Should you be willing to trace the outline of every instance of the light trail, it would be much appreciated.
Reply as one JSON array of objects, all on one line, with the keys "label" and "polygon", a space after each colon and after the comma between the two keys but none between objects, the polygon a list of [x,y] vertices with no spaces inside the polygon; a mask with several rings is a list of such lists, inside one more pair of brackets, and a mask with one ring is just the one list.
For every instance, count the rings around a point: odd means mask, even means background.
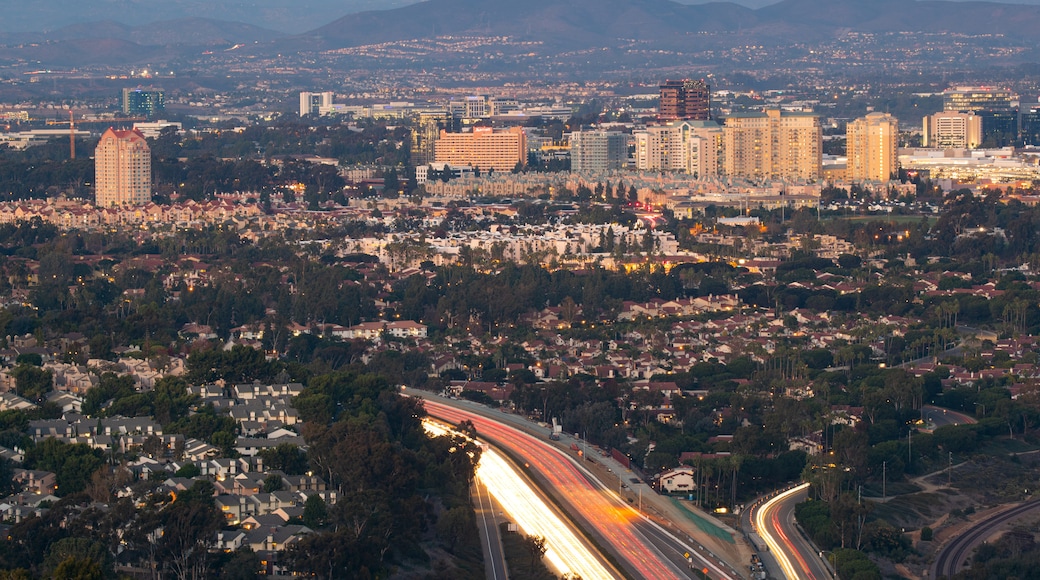
[{"label": "light trail", "polygon": [[611,579],[615,578],[585,546],[574,533],[541,499],[524,481],[523,477],[495,450],[488,448],[482,454],[476,474],[525,534],[542,536],[546,541],[546,551],[545,556],[557,571],[579,575],[582,579]]},{"label": "light trail", "polygon": [[[506,426],[484,416],[432,401],[426,399],[424,403],[429,414],[453,423],[470,420],[481,435],[531,464],[546,481],[547,485],[574,510],[573,514],[585,522],[612,549],[613,553],[625,560],[636,577],[658,579],[689,578],[691,573],[675,565],[637,528],[641,525],[653,525],[630,506],[579,466],[577,462],[559,450],[517,429]],[[734,576],[719,569],[715,563],[705,559],[690,548],[689,552],[693,554],[720,578],[730,578]]]},{"label": "light trail", "polygon": [[[776,510],[778,505],[790,497],[803,491],[809,487],[810,483],[804,483],[774,497],[763,504],[756,513],[755,522],[758,532],[766,543],[776,559],[786,577],[791,580],[797,580],[807,576],[799,575],[783,548],[785,544],[799,561],[809,578],[813,578],[808,566],[788,537],[784,534],[778,514],[774,513],[770,516],[770,512]],[[770,517],[773,527],[781,538],[774,537],[767,525],[767,517]]]},{"label": "light trail", "polygon": [[[520,473],[494,449],[484,446],[475,475],[525,534],[541,536],[546,542],[545,557],[556,571],[579,576],[584,579],[597,580],[612,580],[617,577],[604,567],[596,556],[590,552],[569,526],[550,508],[526,482],[526,478]],[[443,426],[428,420],[423,422],[427,431],[435,435],[447,435],[451,432]]]}]

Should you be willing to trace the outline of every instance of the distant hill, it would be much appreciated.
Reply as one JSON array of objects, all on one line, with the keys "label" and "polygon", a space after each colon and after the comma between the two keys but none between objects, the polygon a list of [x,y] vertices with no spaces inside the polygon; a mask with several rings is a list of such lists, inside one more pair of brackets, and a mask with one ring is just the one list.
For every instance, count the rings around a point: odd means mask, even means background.
[{"label": "distant hill", "polygon": [[[584,50],[604,51],[597,60],[635,69],[653,62],[667,67],[667,51],[715,50],[752,43],[779,47],[834,38],[848,32],[942,32],[968,35],[991,34],[1004,37],[982,41],[985,45],[1024,41],[1031,48],[1040,48],[1040,6],[983,2],[888,0],[786,0],[754,10],[729,1],[689,5],[668,0],[429,0],[395,8],[336,16],[356,6],[405,4],[411,0],[298,0],[299,13],[310,7],[325,8],[316,15],[329,19],[329,23],[301,34],[289,36],[251,24],[208,18],[213,12],[230,13],[247,5],[255,7],[253,21],[274,18],[263,15],[265,10],[283,10],[287,0],[232,0],[225,2],[194,0],[168,0],[156,4],[156,13],[199,8],[192,18],[137,24],[123,18],[58,27],[46,33],[0,32],[0,60],[66,65],[96,64],[125,64],[196,55],[202,50],[223,50],[235,44],[249,45],[241,50],[257,55],[334,49],[404,40],[451,36],[510,37],[511,41],[530,42],[516,51],[546,55],[568,54],[578,63]],[[139,4],[131,0],[95,0],[98,15],[105,15],[113,5]],[[71,4],[71,0],[35,0],[33,12]],[[446,51],[435,57],[448,67],[459,56]],[[134,7],[121,16],[141,15]],[[115,49],[119,46],[130,47],[126,54]],[[1,9],[13,0],[0,0]]]},{"label": "distant hill", "polygon": [[700,32],[731,32],[769,40],[794,41],[831,36],[841,31],[885,32],[918,31],[970,34],[1003,34],[1010,37],[1040,40],[1040,6],[983,2],[880,0],[787,0],[755,10],[727,2],[688,5],[665,0],[485,0],[431,0],[401,8],[348,15],[301,37],[328,47],[343,47],[406,39],[448,35],[502,35],[543,42],[548,46],[573,48],[621,38],[672,45]]},{"label": "distant hill", "polygon": [[285,33],[298,33],[313,29],[346,14],[362,11],[397,7],[416,0],[166,0],[151,2],[131,0],[0,0],[0,32],[16,34],[39,31],[51,31],[74,24],[108,20],[121,22],[130,26],[137,26],[153,22],[198,18],[240,22]]}]

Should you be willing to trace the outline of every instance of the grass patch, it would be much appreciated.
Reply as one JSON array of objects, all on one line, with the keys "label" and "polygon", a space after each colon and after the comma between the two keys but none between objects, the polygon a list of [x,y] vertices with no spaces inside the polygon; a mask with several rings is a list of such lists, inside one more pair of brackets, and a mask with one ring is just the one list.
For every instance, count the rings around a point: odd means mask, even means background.
[{"label": "grass patch", "polygon": [[510,577],[534,580],[558,580],[557,576],[550,571],[540,556],[534,558],[525,545],[525,536],[521,533],[508,531],[508,523],[499,524],[504,554]]}]

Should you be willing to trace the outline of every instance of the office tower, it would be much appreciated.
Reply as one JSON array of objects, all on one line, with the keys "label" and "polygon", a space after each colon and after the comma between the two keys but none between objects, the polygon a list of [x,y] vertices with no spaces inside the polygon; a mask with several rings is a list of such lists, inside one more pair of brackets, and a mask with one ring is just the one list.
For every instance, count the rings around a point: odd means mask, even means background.
[{"label": "office tower", "polygon": [[122,88],[122,113],[132,117],[156,118],[165,112],[165,95],[163,89],[147,88]]},{"label": "office tower", "polygon": [[318,116],[323,114],[322,109],[329,108],[333,105],[334,93],[330,92],[323,92],[319,93],[309,92],[300,92],[300,104],[299,113],[301,117],[308,115]]},{"label": "office tower", "polygon": [[768,109],[764,112],[739,114],[727,116],[723,130],[723,174],[730,176],[755,180],[776,179],[795,181],[820,179],[822,171],[822,130],[819,116],[811,113],[782,111],[778,109]]},{"label": "office tower", "polygon": [[713,121],[677,121],[662,125],[649,127],[633,134],[636,143],[635,152],[636,168],[640,170],[663,171],[672,171],[690,174],[698,178],[713,177],[719,175],[719,163],[723,132],[722,128]]},{"label": "office tower", "polygon": [[1012,144],[1017,139],[1019,130],[1018,121],[1018,95],[1007,89],[984,87],[953,87],[943,92],[944,112],[974,112],[982,121],[982,135],[978,147],[1000,147]]},{"label": "office tower", "polygon": [[451,126],[451,118],[447,112],[421,112],[418,116],[416,123],[411,135],[411,161],[416,167],[431,164],[435,159],[435,146],[441,130],[448,130]]},{"label": "office tower", "polygon": [[571,172],[598,172],[614,170],[623,168],[627,165],[628,155],[627,135],[613,131],[577,131],[570,134],[570,148]]},{"label": "office tower", "polygon": [[683,80],[667,80],[660,85],[660,95],[658,121],[691,120],[708,120],[710,116],[710,88],[705,81],[685,79]]},{"label": "office tower", "polygon": [[866,181],[885,182],[891,179],[897,171],[898,122],[892,115],[885,113],[870,113],[865,117],[854,120],[847,127],[847,176],[850,181]]},{"label": "office tower", "polygon": [[489,127],[475,127],[472,132],[462,133],[452,133],[442,130],[435,145],[435,162],[454,165],[469,165],[481,170],[510,171],[518,165],[525,166],[527,161],[527,144],[526,135],[521,127],[514,127],[507,130],[494,130]]},{"label": "office tower", "polygon": [[493,102],[487,95],[473,95],[458,100],[452,99],[449,103],[449,110],[455,119],[481,119],[489,117],[492,114]]},{"label": "office tower", "polygon": [[983,141],[982,118],[972,112],[940,112],[923,118],[923,146],[928,147],[946,149],[974,149],[980,147]]},{"label": "office tower", "polygon": [[1020,134],[1023,145],[1030,146],[1036,147],[1040,145],[1040,106],[1032,105],[1027,111],[1023,111],[1020,116]]},{"label": "office tower", "polygon": [[102,136],[95,150],[95,182],[96,206],[104,208],[148,203],[151,199],[151,166],[150,149],[144,136],[137,130],[119,131],[109,128]]}]

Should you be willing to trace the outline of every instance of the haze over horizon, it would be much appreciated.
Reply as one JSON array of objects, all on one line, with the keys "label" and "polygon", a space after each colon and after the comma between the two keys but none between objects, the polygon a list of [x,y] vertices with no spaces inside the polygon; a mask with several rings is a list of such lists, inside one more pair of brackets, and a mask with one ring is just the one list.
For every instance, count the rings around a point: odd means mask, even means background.
[{"label": "haze over horizon", "polygon": [[[160,21],[199,17],[240,22],[288,34],[297,34],[318,28],[348,14],[370,10],[392,9],[416,3],[410,0],[229,0],[215,3],[198,0],[168,0],[162,4],[146,3],[141,0],[96,0],[88,5],[74,0],[39,0],[29,3],[19,0],[0,0],[0,8],[6,16],[0,24],[0,31],[9,33],[53,30],[74,24],[109,20],[128,25],[139,25]],[[734,3],[755,9],[775,4],[782,0],[728,0]],[[1040,5],[1040,0],[1004,0],[998,3]],[[687,5],[710,3],[718,0],[674,0]],[[958,2],[969,2],[977,0],[948,0]]]}]

